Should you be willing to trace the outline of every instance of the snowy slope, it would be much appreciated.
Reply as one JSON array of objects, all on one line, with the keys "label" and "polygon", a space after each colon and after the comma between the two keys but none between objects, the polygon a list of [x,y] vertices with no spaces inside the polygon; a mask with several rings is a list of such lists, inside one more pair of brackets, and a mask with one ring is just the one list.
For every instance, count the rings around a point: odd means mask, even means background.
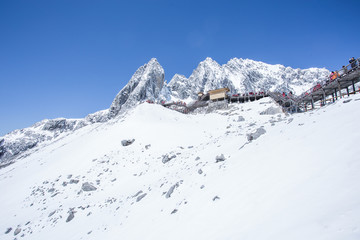
[{"label": "snowy slope", "polygon": [[[315,111],[287,116],[268,98],[244,104],[231,104],[228,109],[206,114],[184,115],[157,105],[141,104],[123,116],[118,116],[106,122],[84,126],[68,136],[59,139],[46,146],[33,148],[31,154],[5,168],[0,169],[0,201],[2,205],[0,223],[0,239],[13,239],[16,231],[16,238],[27,239],[284,239],[360,239],[360,194],[358,190],[360,181],[360,164],[356,149],[360,133],[354,130],[358,127],[360,97],[356,95]],[[97,188],[93,191],[84,191],[86,183]],[[122,146],[122,141],[134,139],[133,144]]]}]

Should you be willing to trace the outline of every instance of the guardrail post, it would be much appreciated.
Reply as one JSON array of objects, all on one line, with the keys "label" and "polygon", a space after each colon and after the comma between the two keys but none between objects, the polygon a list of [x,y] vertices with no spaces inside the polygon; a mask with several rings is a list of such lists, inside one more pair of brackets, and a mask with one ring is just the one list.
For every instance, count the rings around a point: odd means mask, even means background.
[{"label": "guardrail post", "polygon": [[339,82],[337,80],[338,86],[338,92],[339,90],[340,100],[342,98],[341,87]]},{"label": "guardrail post", "polygon": [[349,88],[348,87],[346,88],[347,92],[348,97],[350,95],[349,92]]},{"label": "guardrail post", "polygon": [[354,80],[352,80],[352,83],[354,95],[356,93]]},{"label": "guardrail post", "polygon": [[311,103],[312,109],[314,109],[314,100],[312,96]]},{"label": "guardrail post", "polygon": [[[334,93],[336,98],[336,100],[338,100],[337,93],[337,89],[334,89]],[[335,101],[334,100],[334,102],[335,102]]]}]

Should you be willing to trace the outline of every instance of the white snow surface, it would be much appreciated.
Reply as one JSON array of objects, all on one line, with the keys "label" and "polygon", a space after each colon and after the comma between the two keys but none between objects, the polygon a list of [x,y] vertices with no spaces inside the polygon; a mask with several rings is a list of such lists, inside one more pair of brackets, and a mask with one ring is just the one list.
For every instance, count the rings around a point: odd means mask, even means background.
[{"label": "white snow surface", "polygon": [[[13,164],[0,170],[1,207],[0,230],[0,239],[30,239],[43,240],[54,239],[250,239],[254,240],[273,239],[279,240],[330,239],[360,239],[360,158],[357,150],[360,133],[357,129],[360,116],[360,95],[355,95],[311,112],[285,115],[270,98],[243,104],[232,104],[226,109],[206,114],[185,115],[157,105],[144,103],[139,105],[125,115],[116,117],[106,122],[87,125],[64,137],[54,140],[48,145],[30,149],[31,153]],[[81,185],[87,182],[96,187],[96,191],[81,191]],[[122,146],[122,141],[134,139],[133,144]],[[75,217],[66,223],[70,211]],[[165,154],[170,160],[163,164]]]}]

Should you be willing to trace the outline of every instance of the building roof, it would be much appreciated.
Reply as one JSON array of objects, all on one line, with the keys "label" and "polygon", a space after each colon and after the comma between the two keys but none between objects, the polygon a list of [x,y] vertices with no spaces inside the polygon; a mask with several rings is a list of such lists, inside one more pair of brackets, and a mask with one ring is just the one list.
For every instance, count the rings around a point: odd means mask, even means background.
[{"label": "building roof", "polygon": [[228,92],[231,90],[228,88],[220,88],[222,89],[211,90],[207,92],[210,94],[210,95],[219,93],[224,92]]}]

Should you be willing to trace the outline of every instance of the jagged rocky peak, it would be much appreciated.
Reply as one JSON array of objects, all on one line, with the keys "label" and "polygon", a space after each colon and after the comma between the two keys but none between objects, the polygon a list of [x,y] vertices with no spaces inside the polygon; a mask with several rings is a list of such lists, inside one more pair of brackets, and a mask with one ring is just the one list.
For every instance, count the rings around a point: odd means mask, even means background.
[{"label": "jagged rocky peak", "polygon": [[190,82],[188,80],[184,75],[176,74],[175,74],[168,84],[169,90],[170,90],[172,95],[176,98],[185,99],[188,97],[184,92],[178,91],[176,90],[183,88],[191,88]]},{"label": "jagged rocky peak", "polygon": [[117,95],[113,101],[110,108],[110,113],[111,117],[115,116],[119,113],[121,109],[128,108],[134,106],[140,102],[149,99],[157,99],[164,85],[164,81],[165,77],[164,70],[158,62],[156,58],[152,58],[148,63],[142,66],[137,70],[128,83]]},{"label": "jagged rocky peak", "polygon": [[196,92],[205,92],[219,88],[227,87],[232,90],[234,87],[232,83],[228,80],[223,67],[210,57],[207,57],[204,61],[200,62],[200,63],[189,78],[190,81],[196,83]]},{"label": "jagged rocky peak", "polygon": [[168,85],[168,86],[172,87],[173,85],[178,84],[187,80],[187,78],[183,75],[179,74],[175,74],[171,80],[170,81]]},{"label": "jagged rocky peak", "polygon": [[215,89],[225,87],[233,88],[233,85],[227,80],[223,70],[222,66],[220,65],[210,57],[207,57],[204,61],[200,62],[196,69],[192,73],[188,79],[184,77],[180,79],[182,82],[176,82],[174,78],[171,82],[171,86],[172,94],[178,96],[183,99],[191,98],[196,99],[198,92],[206,92]]}]

